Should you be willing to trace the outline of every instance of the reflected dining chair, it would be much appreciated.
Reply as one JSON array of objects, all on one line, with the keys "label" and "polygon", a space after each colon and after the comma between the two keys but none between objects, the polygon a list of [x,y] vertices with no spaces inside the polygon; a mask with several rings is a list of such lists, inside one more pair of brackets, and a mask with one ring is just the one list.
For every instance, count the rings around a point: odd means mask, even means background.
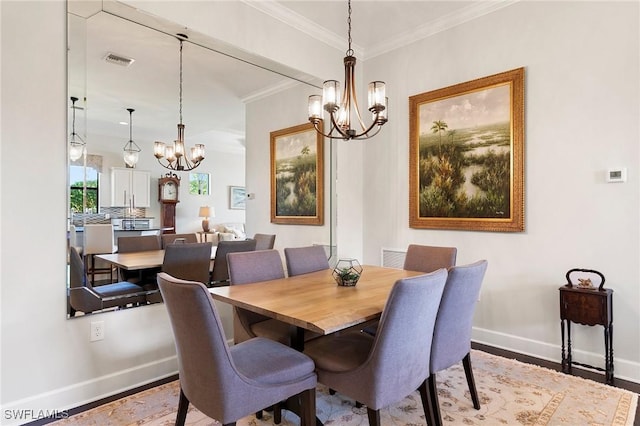
[{"label": "reflected dining chair", "polygon": [[197,233],[183,233],[181,234],[165,234],[161,235],[162,248],[166,248],[168,245],[173,244],[177,240],[181,243],[198,243]]},{"label": "reflected dining chair", "polygon": [[256,246],[256,240],[239,240],[237,241],[219,241],[217,247],[216,254],[211,273],[211,282],[212,286],[220,286],[229,284],[229,273],[227,259],[227,254],[231,253],[240,252],[254,251]]},{"label": "reflected dining chair", "polygon": [[312,245],[312,246],[288,248],[284,249],[287,271],[289,276],[294,276],[322,270],[329,269],[329,264],[327,256],[323,247],[318,245]]},{"label": "reflected dining chair", "polygon": [[170,244],[165,247],[165,252],[162,267],[162,271],[176,278],[185,280],[201,282],[205,285],[209,283],[209,267],[211,258],[212,242],[205,242],[203,243]]},{"label": "reflected dining chair", "polygon": [[429,394],[432,399],[431,406],[434,411],[433,416],[436,426],[442,426],[442,421],[438,399],[436,379],[436,373],[446,369],[462,361],[473,405],[476,410],[480,410],[480,403],[473,375],[470,356],[471,344],[471,337],[473,318],[481,287],[488,264],[486,260],[481,260],[471,264],[452,267],[449,272],[436,320],[430,358],[430,375],[428,380]]},{"label": "reflected dining chair", "polygon": [[276,236],[275,234],[266,234],[256,233],[253,238],[256,242],[256,246],[255,250],[269,250],[274,248]]},{"label": "reflected dining chair", "polygon": [[91,283],[95,285],[95,275],[100,274],[109,273],[110,277],[109,283],[113,281],[113,274],[114,268],[112,264],[101,266],[96,266],[95,254],[107,254],[114,253],[117,249],[114,238],[113,225],[109,224],[85,224],[83,232],[83,252],[85,266],[87,273],[91,278]]},{"label": "reflected dining chair", "polygon": [[[127,253],[149,251],[161,250],[161,243],[159,235],[147,235],[143,236],[135,236],[121,237],[117,239],[118,253]],[[156,282],[156,275],[162,268],[150,268],[142,270],[132,271],[121,269],[119,270],[120,280],[134,282],[142,285],[150,283],[155,286]]]},{"label": "reflected dining chair", "polygon": [[166,306],[174,335],[178,361],[180,392],[176,425],[184,425],[189,403],[193,404],[199,411],[225,425],[234,425],[237,420],[294,396],[301,402],[300,425],[315,426],[315,388],[317,381],[313,361],[304,354],[272,340],[257,337],[232,346],[228,346],[218,311],[206,287],[201,283],[177,279],[161,272],[158,276],[158,284]]},{"label": "reflected dining chair", "polygon": [[[285,275],[281,257],[277,250],[263,250],[259,251],[229,253],[227,257],[230,281],[230,285],[238,285],[284,278]],[[234,340],[236,344],[254,337],[265,337],[291,347],[291,337],[296,328],[285,323],[245,309],[233,307]]]},{"label": "reflected dining chair", "polygon": [[[433,246],[429,246],[412,244],[408,246],[404,263],[403,269],[422,272],[429,273],[441,268],[448,268],[452,267],[456,264],[457,248],[453,247]],[[362,331],[371,335],[375,335],[378,326],[377,322],[375,322],[363,328]]]},{"label": "reflected dining chair", "polygon": [[305,346],[304,352],[314,360],[319,382],[342,394],[366,405],[370,425],[380,425],[380,409],[401,400],[419,388],[428,424],[432,411],[429,405],[431,401],[426,384],[429,373],[429,362],[434,325],[447,275],[445,268],[432,273],[398,280],[394,285],[382,313],[378,333],[373,337],[356,330],[324,336],[310,341]]},{"label": "reflected dining chair", "polygon": [[69,301],[69,313],[70,317],[74,317],[78,311],[87,314],[104,309],[116,307],[125,307],[129,305],[137,305],[146,303],[146,299],[143,288],[133,283],[125,282],[111,283],[98,286],[93,286],[88,278],[83,261],[75,247],[71,246],[69,249],[70,268]]}]

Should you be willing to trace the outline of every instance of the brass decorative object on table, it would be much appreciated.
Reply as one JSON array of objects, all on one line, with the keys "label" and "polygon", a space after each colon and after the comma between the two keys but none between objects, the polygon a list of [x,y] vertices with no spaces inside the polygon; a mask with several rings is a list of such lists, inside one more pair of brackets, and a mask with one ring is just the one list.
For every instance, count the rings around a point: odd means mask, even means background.
[{"label": "brass decorative object on table", "polygon": [[362,267],[356,259],[340,259],[337,263],[332,274],[334,278],[339,286],[355,286],[357,283],[362,273],[363,269]]}]

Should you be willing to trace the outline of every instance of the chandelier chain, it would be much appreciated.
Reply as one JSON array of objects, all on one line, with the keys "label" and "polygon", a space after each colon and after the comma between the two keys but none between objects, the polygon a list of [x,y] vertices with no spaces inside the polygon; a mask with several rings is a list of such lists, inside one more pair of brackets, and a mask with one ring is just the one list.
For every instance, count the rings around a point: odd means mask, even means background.
[{"label": "chandelier chain", "polygon": [[182,86],[183,82],[183,71],[182,60],[183,42],[184,41],[180,40],[180,58],[179,79],[179,118],[181,125],[182,123],[182,100],[183,94],[182,90],[183,90]]},{"label": "chandelier chain", "polygon": [[353,56],[354,52],[351,46],[352,42],[351,29],[351,16],[352,10],[351,5],[351,1],[349,0],[348,3],[348,17],[347,21],[348,25],[348,49],[346,53],[347,56]]}]

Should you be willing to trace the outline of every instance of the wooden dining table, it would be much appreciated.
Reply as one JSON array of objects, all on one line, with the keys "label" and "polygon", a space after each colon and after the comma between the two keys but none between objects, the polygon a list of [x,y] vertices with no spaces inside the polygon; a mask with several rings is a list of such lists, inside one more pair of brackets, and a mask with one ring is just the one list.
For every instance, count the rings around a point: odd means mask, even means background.
[{"label": "wooden dining table", "polygon": [[[97,258],[106,261],[120,268],[128,270],[136,270],[156,268],[162,266],[165,252],[164,250],[153,250],[149,251],[105,254],[94,255]],[[217,248],[217,246],[212,246],[211,255],[211,259],[214,260]]]},{"label": "wooden dining table", "polygon": [[304,348],[304,329],[325,335],[333,333],[380,317],[392,287],[398,279],[425,274],[421,272],[375,266],[365,265],[361,276],[356,286],[350,287],[338,286],[332,275],[331,269],[281,279],[224,287],[217,287],[208,289],[214,299],[291,324],[295,326],[295,336],[292,336],[292,346],[299,350]]}]

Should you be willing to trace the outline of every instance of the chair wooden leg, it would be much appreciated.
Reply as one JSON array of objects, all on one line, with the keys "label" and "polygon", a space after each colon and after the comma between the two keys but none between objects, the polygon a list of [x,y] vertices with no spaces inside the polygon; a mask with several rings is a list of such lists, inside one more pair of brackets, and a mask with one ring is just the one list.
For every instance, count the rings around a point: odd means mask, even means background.
[{"label": "chair wooden leg", "polygon": [[358,401],[355,402],[355,406],[356,408],[360,408],[362,407],[362,403],[361,403]]},{"label": "chair wooden leg", "polygon": [[186,397],[181,388],[177,414],[175,426],[184,426],[186,419],[189,404],[189,400]]},{"label": "chair wooden leg", "polygon": [[258,411],[255,414],[256,419],[262,419],[263,415],[262,410]]},{"label": "chair wooden leg", "polygon": [[300,418],[300,422],[301,426],[316,426],[316,396],[315,387],[304,391],[300,395],[301,409]]},{"label": "chair wooden leg", "polygon": [[462,360],[468,385],[473,403],[474,409],[479,410],[480,406],[479,397],[477,391],[473,374],[471,362],[470,357],[470,352]]},{"label": "chair wooden leg", "polygon": [[436,426],[436,422],[434,418],[434,414],[433,410],[432,401],[429,389],[427,385],[427,379],[422,383],[418,389],[422,400],[423,408],[425,415],[425,419],[428,426]]},{"label": "chair wooden leg", "polygon": [[223,425],[225,426],[236,426],[236,422],[231,422],[233,423],[227,423]]},{"label": "chair wooden leg", "polygon": [[368,407],[367,410],[368,417],[369,423],[370,426],[380,426],[380,414],[379,410],[374,410]]},{"label": "chair wooden leg", "polygon": [[275,424],[280,424],[282,420],[282,405],[281,403],[277,403],[272,407],[273,409],[273,420]]},{"label": "chair wooden leg", "polygon": [[428,384],[428,393],[430,397],[431,401],[432,411],[433,416],[434,426],[442,426],[442,420],[441,415],[438,398],[437,390],[436,375],[432,373],[427,380]]}]

